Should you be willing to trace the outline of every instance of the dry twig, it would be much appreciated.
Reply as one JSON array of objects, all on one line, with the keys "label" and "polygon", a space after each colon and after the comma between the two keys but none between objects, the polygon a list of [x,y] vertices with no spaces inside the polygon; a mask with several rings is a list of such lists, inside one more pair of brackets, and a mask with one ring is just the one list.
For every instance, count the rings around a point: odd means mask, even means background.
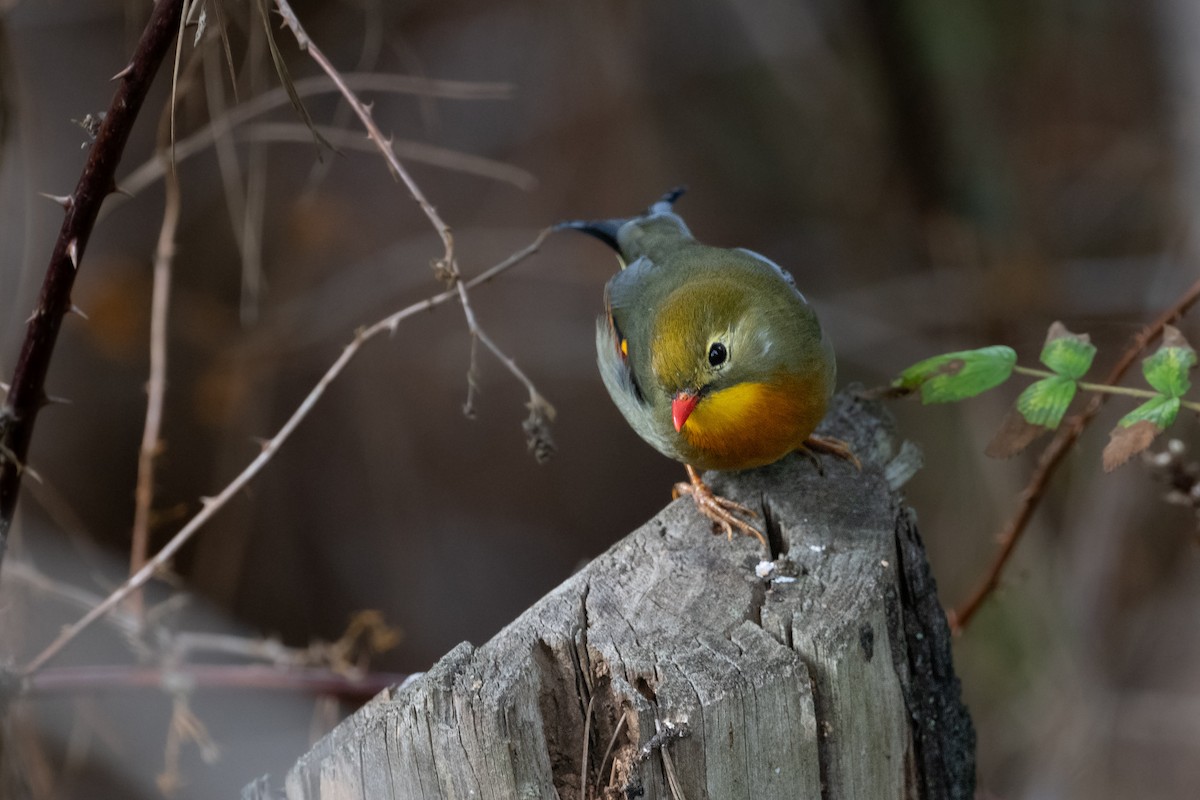
[{"label": "dry twig", "polygon": [[[357,332],[352,340],[275,435],[263,443],[261,451],[232,481],[215,496],[203,499],[203,507],[143,567],[79,620],[66,628],[39,654],[21,670],[27,676],[35,673],[77,636],[147,582],[172,559],[175,555],[209,519],[258,474],[316,405],[328,387],[341,373],[366,342],[382,333],[393,333],[402,321],[414,315],[460,297],[458,289],[449,289],[394,313]],[[537,251],[552,229],[546,228],[530,244],[464,284],[467,289],[473,288],[490,280],[519,263]]]},{"label": "dry twig", "polygon": [[131,665],[95,665],[75,667],[48,668],[26,679],[24,690],[31,695],[95,694],[104,691],[155,689],[175,693],[204,689],[270,690],[336,696],[346,698],[366,698],[407,679],[408,675],[396,673],[344,673],[325,668],[303,667],[282,667],[276,664],[233,665],[203,664],[174,667],[150,667]]},{"label": "dry twig", "polygon": [[402,181],[442,240],[444,248],[443,258],[433,264],[438,277],[448,281],[458,280],[458,273],[452,232],[398,159],[389,141],[378,128],[369,109],[348,85],[343,77],[306,32],[286,0],[275,0],[276,6],[283,19],[283,23],[293,34],[300,49],[308,54],[334,83],[344,98],[359,118],[372,141],[383,156],[394,176]]},{"label": "dry twig", "polygon": [[175,794],[184,784],[181,766],[182,746],[190,741],[196,744],[205,763],[213,764],[219,756],[219,750],[216,743],[201,720],[190,708],[189,695],[185,692],[175,692],[171,721],[168,727],[164,753],[164,768],[155,781],[160,791],[167,796]]},{"label": "dry twig", "polygon": [[[172,169],[165,172],[166,192],[162,223],[156,248],[154,262],[150,321],[149,376],[146,386],[147,408],[139,453],[130,561],[130,574],[134,574],[144,566],[149,553],[150,525],[154,492],[155,460],[161,448],[160,438],[166,387],[167,351],[167,331],[172,265],[175,252],[175,238],[181,210],[181,194],[177,175]],[[135,612],[140,614],[140,603],[136,595],[133,599]],[[168,154],[162,153],[161,158],[166,159]]]},{"label": "dry twig", "polygon": [[[117,607],[106,618],[127,641],[153,640],[162,666],[118,665],[93,665],[46,669],[27,677],[22,688],[27,694],[57,694],[90,693],[97,691],[154,688],[172,691],[184,688],[231,688],[294,691],[350,697],[365,697],[408,678],[403,674],[365,672],[350,663],[348,648],[355,646],[366,625],[377,628],[383,623],[371,613],[356,615],[342,638],[336,642],[317,642],[301,648],[289,647],[276,638],[247,637],[224,633],[171,631],[156,620],[151,612],[143,621]],[[103,596],[51,578],[22,560],[8,560],[3,567],[4,579],[18,581],[31,591],[49,595],[86,613],[104,602]],[[199,656],[236,658],[259,664],[191,664]],[[150,655],[147,646],[136,648]],[[382,634],[392,632],[384,627]]]},{"label": "dry twig", "polygon": [[[253,224],[254,219],[261,223],[262,213],[252,214],[247,211],[247,192],[243,184],[242,172],[233,138],[233,128],[228,124],[218,124],[218,120],[228,120],[220,61],[209,50],[203,54],[206,100],[212,120],[206,128],[211,133],[231,228],[240,256],[243,278],[243,290],[241,312],[244,323],[247,315],[247,285],[249,276],[258,276],[261,272],[261,253],[260,226]],[[258,76],[257,61],[252,54],[249,60],[253,79]],[[250,152],[249,161],[262,162],[257,146]],[[254,30],[250,40],[251,49],[262,39]],[[258,163],[258,169],[262,171],[262,164]]]},{"label": "dry twig", "polygon": [[468,290],[494,277],[535,252],[550,231],[544,229],[533,243],[470,281],[462,282],[455,258],[453,237],[448,227],[401,164],[372,119],[368,109],[349,88],[345,81],[307,36],[284,0],[276,0],[285,21],[301,45],[328,74],[368,130],[369,136],[384,156],[393,173],[403,181],[439,235],[444,245],[443,257],[434,264],[436,273],[451,284],[446,291],[401,310],[360,331],[274,436],[263,444],[261,451],[217,496],[202,499],[203,507],[153,557],[149,559],[120,586],[75,623],[67,627],[21,671],[27,678],[37,672],[81,632],[142,586],[167,565],[174,556],[210,518],[253,479],[312,410],[330,384],[335,380],[367,341],[384,332],[393,333],[403,319],[456,298],[463,307],[473,339],[483,342],[529,391],[531,416],[526,425],[542,434],[546,419],[553,415],[553,410],[511,358],[504,355],[477,323],[469,302]]},{"label": "dry twig", "polygon": [[[390,143],[397,153],[408,160],[507,183],[523,190],[530,190],[536,186],[536,178],[529,172],[513,165],[485,157],[453,150],[417,141],[394,140]],[[298,143],[311,143],[311,134],[304,125],[293,123],[259,123],[241,128],[238,137],[251,142],[258,141]],[[371,142],[363,140],[360,133],[318,124],[316,128],[324,138],[341,151],[361,150],[374,152],[376,148]]]},{"label": "dry twig", "polygon": [[[410,76],[351,73],[343,76],[344,83],[355,91],[372,91],[401,93],[466,100],[507,98],[512,93],[508,84],[476,83],[415,79]],[[214,118],[210,122],[176,143],[175,152],[176,164],[202,151],[246,122],[290,103],[284,89],[278,88],[260,93]],[[466,156],[466,166],[460,166],[453,157],[458,153],[415,142],[392,142],[400,154],[409,159],[469,172],[477,156]],[[157,158],[153,158],[128,173],[122,180],[122,190],[135,195],[162,176],[163,165]],[[294,85],[298,96],[307,97],[339,89],[328,77],[322,75],[297,80]],[[524,188],[530,187],[534,179],[529,173],[510,166],[484,159],[495,172],[502,166],[514,171],[502,179]],[[311,142],[311,132],[304,140]]]},{"label": "dry twig", "polygon": [[[442,258],[433,263],[435,276],[458,290],[461,305],[473,338],[483,343],[512,375],[525,386],[529,394],[530,417],[524,422],[529,448],[540,463],[546,461],[554,450],[547,423],[553,420],[555,411],[510,357],[505,354],[482,329],[476,319],[456,261],[452,232],[398,159],[394,148],[378,128],[369,109],[348,86],[339,72],[306,33],[287,0],[274,0],[284,24],[294,35],[300,48],[307,53],[334,82],[367,131],[369,139],[375,144],[395,176],[403,182],[442,240],[444,251]],[[467,407],[470,408],[470,387]]]}]

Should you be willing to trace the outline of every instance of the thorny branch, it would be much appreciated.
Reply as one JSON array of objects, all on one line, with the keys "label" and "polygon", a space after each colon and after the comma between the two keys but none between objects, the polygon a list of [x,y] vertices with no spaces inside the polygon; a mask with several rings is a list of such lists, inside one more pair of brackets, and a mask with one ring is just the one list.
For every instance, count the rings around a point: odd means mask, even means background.
[{"label": "thorny branch", "polygon": [[[1073,416],[1041,453],[1036,467],[1019,499],[1016,512],[998,537],[999,548],[987,571],[967,601],[947,614],[950,626],[955,634],[961,633],[988,597],[998,586],[1001,574],[1042,498],[1054,472],[1080,435],[1100,410],[1108,395],[1096,394],[1079,414]],[[1137,334],[1103,383],[1115,386],[1150,343],[1161,335],[1165,326],[1177,320],[1200,299],[1200,280],[1193,284],[1155,321]]]},{"label": "thorny branch", "polygon": [[[533,448],[540,456],[549,449],[544,425],[554,411],[510,358],[506,357],[477,324],[468,300],[468,290],[489,280],[520,262],[537,250],[551,230],[543,230],[533,243],[467,282],[462,280],[455,258],[452,233],[401,164],[372,119],[369,111],[305,33],[285,0],[275,0],[286,23],[302,47],[325,70],[368,130],[369,136],[383,154],[394,174],[402,179],[445,245],[443,256],[435,264],[435,272],[450,284],[445,291],[412,305],[360,330],[271,440],[264,442],[260,452],[218,495],[203,499],[203,507],[151,558],[147,560],[125,582],[62,632],[20,671],[25,680],[29,680],[82,631],[116,607],[158,573],[209,519],[256,476],[315,406],[324,393],[367,341],[384,332],[393,333],[402,320],[456,298],[463,307],[473,338],[483,342],[529,390],[531,417],[525,424]],[[138,60],[121,74],[127,82],[143,73]],[[70,238],[70,255],[75,261],[82,246]],[[170,40],[166,34],[157,55],[160,62]],[[156,16],[167,3],[163,0],[156,9]],[[111,170],[116,164],[109,166],[108,183],[112,183]],[[178,15],[166,22],[178,24]],[[16,455],[23,455],[23,450],[13,450]],[[69,285],[65,297],[69,300]]]},{"label": "thorny branch", "polygon": [[[407,307],[360,330],[276,434],[262,445],[261,452],[223,489],[215,496],[203,499],[203,507],[142,568],[79,620],[63,630],[56,639],[21,670],[26,677],[38,671],[80,633],[102,617],[148,581],[173,558],[176,554],[209,519],[256,476],[312,410],[329,386],[341,373],[366,342],[384,332],[393,333],[403,320],[459,297],[459,289],[452,288]],[[468,290],[494,278],[536,252],[552,230],[548,228],[542,231],[532,243],[464,284]]]},{"label": "thorny branch", "polygon": [[370,139],[383,155],[394,175],[401,179],[443,241],[444,251],[442,258],[433,263],[435,275],[452,287],[457,287],[461,304],[473,338],[482,342],[511,374],[525,386],[529,393],[530,416],[524,424],[530,449],[539,461],[547,460],[553,451],[553,444],[549,435],[548,422],[553,419],[554,409],[537,391],[512,358],[503,353],[478,325],[457,265],[452,232],[398,159],[394,149],[375,123],[370,110],[349,87],[339,72],[306,33],[287,0],[274,0],[286,27],[291,30],[301,50],[306,51],[336,85],[367,131]]},{"label": "thorny branch", "polygon": [[49,263],[36,308],[28,322],[26,334],[4,405],[0,411],[0,554],[2,558],[17,503],[24,465],[38,412],[46,402],[45,380],[63,317],[71,308],[71,295],[76,274],[104,198],[116,189],[115,172],[140,108],[178,27],[183,0],[158,0],[130,63],[118,75],[119,85],[92,144],[84,170],[73,193],[61,199],[66,213]]}]

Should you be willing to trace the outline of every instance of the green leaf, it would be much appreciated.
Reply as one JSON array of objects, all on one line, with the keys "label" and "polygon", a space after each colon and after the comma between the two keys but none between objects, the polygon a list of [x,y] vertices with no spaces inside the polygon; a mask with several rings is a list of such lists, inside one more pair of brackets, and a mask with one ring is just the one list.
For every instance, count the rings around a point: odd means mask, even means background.
[{"label": "green leaf", "polygon": [[[1017,399],[1016,406],[1021,415],[1031,424],[1053,429],[1057,428],[1061,421],[1076,392],[1077,385],[1074,379],[1060,375],[1056,375],[1035,382],[1026,388]],[[1063,338],[1056,341],[1068,341]]]},{"label": "green leaf", "polygon": [[905,389],[920,389],[923,402],[927,404],[958,401],[977,395],[1002,383],[1010,377],[1016,362],[1016,352],[1007,346],[993,346],[980,349],[950,353],[933,357],[908,367],[892,385]]},{"label": "green leaf", "polygon": [[1180,409],[1180,398],[1169,396],[1159,396],[1151,399],[1137,407],[1120,419],[1117,426],[1128,428],[1139,422],[1150,422],[1160,431],[1170,426],[1174,421]]},{"label": "green leaf", "polygon": [[1190,387],[1188,376],[1189,370],[1196,365],[1196,352],[1189,346],[1165,345],[1143,361],[1143,373],[1148,383],[1155,389],[1168,397],[1177,398],[1187,392]]},{"label": "green leaf", "polygon": [[1097,350],[1085,337],[1078,337],[1073,334],[1047,341],[1039,359],[1049,368],[1065,378],[1077,380],[1083,377],[1090,367]]}]

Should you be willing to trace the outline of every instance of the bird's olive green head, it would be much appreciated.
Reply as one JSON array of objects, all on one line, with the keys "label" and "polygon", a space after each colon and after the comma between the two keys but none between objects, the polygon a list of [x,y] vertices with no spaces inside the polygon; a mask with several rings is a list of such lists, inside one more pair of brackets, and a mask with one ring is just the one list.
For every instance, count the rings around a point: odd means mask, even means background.
[{"label": "bird's olive green head", "polygon": [[774,368],[767,332],[754,309],[751,295],[745,287],[720,275],[710,275],[684,283],[668,296],[654,319],[651,334],[654,345],[650,366],[658,385],[668,396],[680,393],[705,394],[748,380],[760,380]]}]

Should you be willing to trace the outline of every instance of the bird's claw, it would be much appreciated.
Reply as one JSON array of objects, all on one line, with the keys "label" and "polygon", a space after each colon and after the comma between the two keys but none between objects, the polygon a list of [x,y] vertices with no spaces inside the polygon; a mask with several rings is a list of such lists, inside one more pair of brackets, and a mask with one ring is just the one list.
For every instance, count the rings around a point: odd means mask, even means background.
[{"label": "bird's claw", "polygon": [[734,529],[743,534],[757,538],[764,548],[769,548],[766,538],[756,527],[737,515],[755,518],[759,516],[755,511],[741,504],[713,493],[691,466],[687,465],[690,482],[679,482],[673,486],[673,496],[677,498],[684,494],[690,495],[701,514],[721,526],[729,541],[732,541]]},{"label": "bird's claw", "polygon": [[809,436],[804,445],[804,449],[809,452],[816,451],[837,457],[854,465],[858,471],[862,470],[861,462],[851,449],[848,443],[837,438],[814,435]]}]

